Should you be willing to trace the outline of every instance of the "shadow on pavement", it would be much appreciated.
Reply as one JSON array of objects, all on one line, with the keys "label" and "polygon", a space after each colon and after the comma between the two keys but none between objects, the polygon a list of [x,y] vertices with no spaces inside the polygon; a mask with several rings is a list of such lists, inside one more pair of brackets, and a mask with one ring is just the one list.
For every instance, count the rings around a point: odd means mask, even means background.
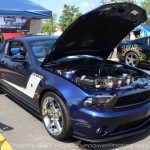
[{"label": "shadow on pavement", "polygon": [[15,129],[11,127],[0,122],[0,133],[11,130]]},{"label": "shadow on pavement", "polygon": [[16,99],[15,98],[10,96],[11,95],[6,94],[5,96],[9,99],[15,103],[23,109],[29,113],[40,121],[42,121],[42,120],[39,114],[37,113],[28,106],[20,101]]}]

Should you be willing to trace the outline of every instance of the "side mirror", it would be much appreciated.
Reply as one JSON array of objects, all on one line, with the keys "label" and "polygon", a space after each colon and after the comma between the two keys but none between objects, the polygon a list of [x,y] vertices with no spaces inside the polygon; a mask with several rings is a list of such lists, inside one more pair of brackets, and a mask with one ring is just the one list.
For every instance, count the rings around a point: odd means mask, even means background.
[{"label": "side mirror", "polygon": [[23,55],[14,55],[11,57],[11,61],[14,62],[27,62],[27,61]]}]

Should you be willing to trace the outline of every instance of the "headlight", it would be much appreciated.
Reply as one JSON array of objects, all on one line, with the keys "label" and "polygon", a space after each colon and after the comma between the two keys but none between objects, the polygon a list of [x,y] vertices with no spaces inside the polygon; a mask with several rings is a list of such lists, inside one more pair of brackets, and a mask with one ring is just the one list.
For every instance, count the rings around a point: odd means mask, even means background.
[{"label": "headlight", "polygon": [[102,107],[103,106],[110,101],[113,97],[114,96],[97,96],[95,97],[91,97],[86,99],[83,104],[85,107],[96,106]]}]

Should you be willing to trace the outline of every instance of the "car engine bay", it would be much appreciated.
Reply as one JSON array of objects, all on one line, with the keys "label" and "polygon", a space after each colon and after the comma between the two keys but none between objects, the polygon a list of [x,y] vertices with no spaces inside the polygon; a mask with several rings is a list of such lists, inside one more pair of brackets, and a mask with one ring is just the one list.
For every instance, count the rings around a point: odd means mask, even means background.
[{"label": "car engine bay", "polygon": [[106,61],[97,59],[94,57],[95,58],[83,59],[85,58],[69,61],[60,61],[56,63],[56,62],[50,65],[50,67],[48,67],[48,70],[50,70],[55,73],[60,75],[74,82],[79,85],[83,88],[88,89],[92,89],[111,88],[117,88],[129,85],[133,83],[135,81],[139,79],[141,75],[135,70],[130,69],[121,64],[117,64],[113,62]]}]

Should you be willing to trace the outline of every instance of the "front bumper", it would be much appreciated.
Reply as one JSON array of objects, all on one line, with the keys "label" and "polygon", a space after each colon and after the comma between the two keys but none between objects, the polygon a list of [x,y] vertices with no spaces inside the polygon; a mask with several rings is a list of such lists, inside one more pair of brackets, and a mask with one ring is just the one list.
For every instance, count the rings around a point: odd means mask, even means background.
[{"label": "front bumper", "polygon": [[131,133],[128,133],[121,135],[111,137],[100,139],[86,139],[79,136],[74,135],[73,137],[84,141],[96,143],[101,143],[111,141],[118,139],[119,139],[131,136],[142,133],[143,132],[148,128],[145,128],[145,129]]},{"label": "front bumper", "polygon": [[[136,134],[140,133],[146,130],[150,125],[150,102],[147,102],[147,103],[139,105],[126,108],[115,109],[111,109],[107,110],[103,109],[96,110],[92,109],[87,109],[83,108],[72,114],[74,131],[74,137],[83,140],[93,142],[104,142],[117,139],[122,138]],[[98,128],[101,131],[97,133]]]}]

